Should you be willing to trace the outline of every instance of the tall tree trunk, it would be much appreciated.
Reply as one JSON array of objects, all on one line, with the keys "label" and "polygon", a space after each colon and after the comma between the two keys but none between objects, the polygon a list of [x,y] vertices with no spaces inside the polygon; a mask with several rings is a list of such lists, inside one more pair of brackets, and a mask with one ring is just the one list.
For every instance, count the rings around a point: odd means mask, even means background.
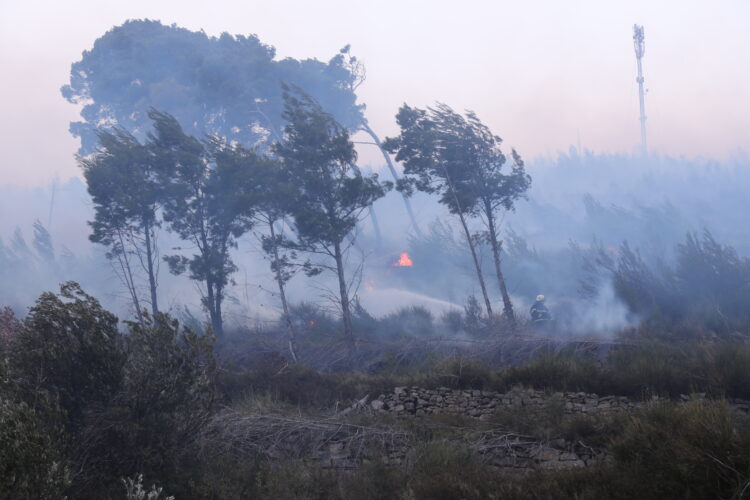
[{"label": "tall tree trunk", "polygon": [[296,342],[296,332],[292,321],[285,293],[284,281],[282,275],[282,271],[280,267],[280,259],[275,236],[275,230],[273,221],[269,220],[269,225],[270,233],[273,244],[273,255],[275,263],[275,274],[283,310],[283,315],[286,323],[288,338],[288,346],[293,360],[296,364],[298,360]]},{"label": "tall tree trunk", "polygon": [[495,268],[499,286],[504,304],[504,313],[512,329],[516,328],[516,321],[511,300],[507,288],[503,273],[501,268],[500,251],[500,245],[498,241],[495,225],[494,215],[489,204],[485,202],[485,209],[488,222],[491,243]]},{"label": "tall tree trunk", "polygon": [[222,323],[220,315],[220,310],[216,308],[217,302],[217,287],[211,274],[209,271],[206,277],[206,292],[205,303],[208,310],[210,322],[215,335],[218,337],[222,336],[223,332]]},{"label": "tall tree trunk", "polygon": [[135,285],[131,266],[127,254],[127,250],[121,233],[119,230],[117,233],[120,243],[121,253],[117,255],[124,281],[129,293],[130,293],[134,308],[135,308],[139,323],[143,323],[143,317],[137,292]]},{"label": "tall tree trunk", "polygon": [[465,219],[462,213],[459,210],[458,215],[468,243],[471,253],[482,292],[489,320],[492,321],[493,314],[491,304],[479,261],[478,257],[476,253],[475,245],[473,241]]},{"label": "tall tree trunk", "polygon": [[334,255],[336,263],[340,292],[340,300],[342,308],[343,321],[344,325],[344,332],[350,344],[350,350],[355,353],[357,349],[356,341],[353,330],[347,286],[345,279],[344,273],[343,258],[341,250],[340,243],[336,242],[334,246]]},{"label": "tall tree trunk", "polygon": [[463,213],[462,208],[454,187],[453,182],[445,165],[443,164],[444,175],[450,191],[453,197],[457,212],[469,246],[484,299],[489,321],[491,322],[493,318],[493,314],[491,304],[484,279],[479,260],[476,253],[476,249]]},{"label": "tall tree trunk", "polygon": [[369,216],[372,224],[374,233],[375,233],[376,243],[378,249],[382,248],[382,234],[380,228],[378,219],[374,209],[371,205],[368,209]]},{"label": "tall tree trunk", "polygon": [[214,308],[215,310],[214,328],[217,333],[216,333],[219,337],[223,336],[223,321],[222,312],[223,290],[223,286],[217,284],[214,298],[215,302]]},{"label": "tall tree trunk", "polygon": [[153,224],[149,223],[144,223],[144,227],[147,261],[147,268],[149,283],[151,298],[152,314],[155,315],[158,313],[157,293],[157,288],[155,272],[153,260],[155,252],[153,247],[154,243],[152,237]]},{"label": "tall tree trunk", "polygon": [[[373,228],[374,234],[375,232],[376,244],[378,249],[382,247],[382,236],[378,220],[373,206],[371,204],[368,208],[368,214],[370,218]],[[361,169],[357,165],[353,165],[354,170],[359,174],[361,174]]]},{"label": "tall tree trunk", "polygon": [[[379,138],[376,134],[370,127],[366,119],[362,122],[362,128],[372,139],[381,152],[384,158],[393,178],[397,182],[399,178],[398,174],[388,153],[383,149],[382,144]],[[417,236],[422,236],[422,234],[412,210],[409,200],[403,193],[402,198],[404,202],[408,216]]]}]

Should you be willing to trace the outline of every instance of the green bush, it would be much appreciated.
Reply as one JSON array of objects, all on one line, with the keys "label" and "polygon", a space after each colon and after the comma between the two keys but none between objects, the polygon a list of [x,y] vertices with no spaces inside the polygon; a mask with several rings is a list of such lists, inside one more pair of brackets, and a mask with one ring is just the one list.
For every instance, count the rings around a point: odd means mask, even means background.
[{"label": "green bush", "polygon": [[95,437],[110,434],[114,439],[108,444],[117,448],[102,451],[114,465],[112,474],[131,476],[142,471],[167,485],[167,491],[177,493],[184,480],[179,466],[183,457],[211,416],[216,402],[214,382],[216,366],[213,356],[213,336],[200,335],[189,329],[180,327],[177,321],[164,314],[158,314],[154,317],[144,314],[144,323],[130,323],[126,344],[127,360],[124,367],[123,387],[97,422],[86,431],[94,442]]},{"label": "green bush", "polygon": [[403,307],[392,313],[387,315],[380,320],[380,324],[378,330],[381,338],[389,339],[407,337],[425,338],[435,336],[436,330],[432,313],[424,307],[420,306],[408,306]]},{"label": "green bush", "polygon": [[24,403],[17,403],[0,397],[0,498],[37,499],[45,499],[56,500],[64,497],[64,492],[70,483],[68,470],[62,457],[57,448],[57,443],[34,410]]},{"label": "green bush", "polygon": [[117,328],[117,317],[103,309],[97,300],[83,292],[77,283],[69,282],[62,285],[59,294],[48,292],[41,295],[11,342],[10,352],[11,376],[16,389],[30,405],[40,406],[39,401],[58,402],[65,415],[68,431],[75,432],[85,425],[85,414],[91,408],[107,404],[121,387],[123,366],[125,358],[121,345],[121,336]]}]

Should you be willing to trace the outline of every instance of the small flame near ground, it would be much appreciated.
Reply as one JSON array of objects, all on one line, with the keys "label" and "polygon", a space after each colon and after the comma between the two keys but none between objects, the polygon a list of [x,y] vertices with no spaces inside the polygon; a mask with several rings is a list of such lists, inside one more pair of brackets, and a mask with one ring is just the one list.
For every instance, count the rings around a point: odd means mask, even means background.
[{"label": "small flame near ground", "polygon": [[413,266],[413,262],[408,253],[406,252],[402,252],[399,259],[394,265],[394,266],[399,267],[409,267]]}]

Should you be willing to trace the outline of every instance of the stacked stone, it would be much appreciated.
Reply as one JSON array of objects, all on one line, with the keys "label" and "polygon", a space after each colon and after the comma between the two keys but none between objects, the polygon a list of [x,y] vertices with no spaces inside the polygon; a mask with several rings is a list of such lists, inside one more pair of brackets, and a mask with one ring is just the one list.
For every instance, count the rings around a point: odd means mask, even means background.
[{"label": "stacked stone", "polygon": [[417,387],[396,387],[393,393],[381,395],[370,403],[371,408],[378,412],[388,412],[399,416],[439,414],[439,413],[460,414],[482,419],[492,414],[497,408],[518,406],[531,407],[540,407],[553,397],[564,404],[565,413],[597,413],[630,410],[637,406],[626,397],[606,396],[601,398],[595,394],[580,393],[555,393],[550,396],[542,391],[514,389],[506,393],[492,391],[451,389],[444,387],[436,389],[428,389]]}]

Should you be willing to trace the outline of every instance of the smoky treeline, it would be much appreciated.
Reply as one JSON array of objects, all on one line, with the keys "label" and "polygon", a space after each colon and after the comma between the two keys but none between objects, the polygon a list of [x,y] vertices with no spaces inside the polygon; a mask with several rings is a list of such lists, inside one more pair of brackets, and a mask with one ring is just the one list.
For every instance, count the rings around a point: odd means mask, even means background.
[{"label": "smoky treeline", "polygon": [[[208,35],[154,21],[134,19],[109,30],[74,64],[62,96],[81,107],[81,118],[69,128],[81,145],[76,158],[82,177],[33,190],[0,185],[0,497],[7,498],[255,498],[741,498],[750,483],[750,257],[750,230],[744,220],[750,169],[743,155],[723,162],[637,154],[600,154],[573,148],[554,157],[531,159],[509,146],[481,118],[481,111],[457,110],[461,103],[404,104],[394,112],[392,133],[378,135],[357,92],[368,74],[348,45],[327,61],[282,59],[256,36]],[[479,403],[450,403],[453,413],[433,412],[419,394],[436,402],[471,395]],[[535,450],[519,469],[514,447],[521,442]],[[487,454],[501,448],[513,456],[498,462]],[[359,154],[368,147],[378,160],[364,165]],[[555,470],[544,469],[541,454],[556,457]]]},{"label": "smoky treeline", "polygon": [[[555,315],[557,335],[609,335],[652,318],[684,319],[684,314],[707,315],[730,331],[745,320],[740,306],[750,239],[742,222],[743,187],[748,184],[744,157],[722,162],[651,156],[598,154],[576,150],[524,163],[522,153],[509,148],[472,112],[461,113],[442,103],[422,109],[406,105],[394,113],[400,133],[382,140],[370,126],[356,90],[366,81],[366,69],[347,46],[328,61],[276,59],[274,49],[253,36],[209,36],[153,21],[130,21],[107,32],[72,66],[70,83],[61,90],[67,100],[82,105],[82,121],[71,124],[71,132],[81,139],[79,162],[85,186],[76,180],[35,192],[4,186],[3,212],[20,214],[3,221],[0,255],[4,283],[1,300],[21,314],[41,292],[73,279],[126,319],[164,311],[200,326],[206,320],[218,335],[237,327],[282,328],[293,356],[294,335],[315,320],[297,312],[313,310],[330,317],[354,349],[357,317],[408,316],[401,326],[378,327],[373,335],[485,336],[524,325],[535,295],[544,294]],[[360,165],[354,145],[379,150],[383,165]],[[409,265],[397,265],[405,252]]]}]

